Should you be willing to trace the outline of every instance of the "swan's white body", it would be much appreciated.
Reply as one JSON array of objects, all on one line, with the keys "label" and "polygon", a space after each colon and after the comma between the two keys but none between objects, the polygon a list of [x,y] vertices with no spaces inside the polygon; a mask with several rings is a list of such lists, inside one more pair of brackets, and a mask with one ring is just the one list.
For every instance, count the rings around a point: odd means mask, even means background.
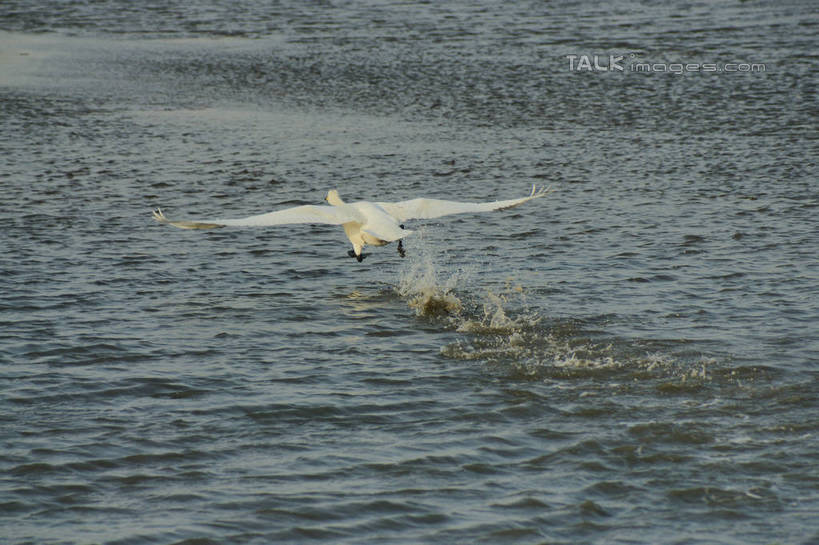
[{"label": "swan's white body", "polygon": [[482,203],[470,203],[421,198],[394,203],[361,201],[346,204],[335,190],[329,191],[326,200],[331,206],[304,205],[240,219],[220,219],[196,221],[172,221],[166,218],[159,208],[152,213],[157,221],[185,229],[208,229],[229,226],[266,226],[303,223],[342,225],[348,238],[354,247],[350,255],[362,261],[362,250],[366,245],[379,246],[399,240],[399,253],[404,254],[400,240],[413,232],[403,227],[402,222],[412,219],[429,219],[455,214],[482,212],[511,208],[550,193],[551,189],[537,189],[534,185],[530,194],[522,198]]}]

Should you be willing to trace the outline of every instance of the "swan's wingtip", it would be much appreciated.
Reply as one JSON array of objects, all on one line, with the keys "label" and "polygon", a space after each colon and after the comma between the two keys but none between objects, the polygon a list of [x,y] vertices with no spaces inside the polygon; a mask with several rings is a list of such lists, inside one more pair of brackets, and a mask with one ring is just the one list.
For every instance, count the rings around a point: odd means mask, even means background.
[{"label": "swan's wingtip", "polygon": [[551,185],[547,187],[542,187],[539,189],[536,188],[536,185],[533,185],[532,194],[531,192],[530,198],[536,198],[544,196],[554,191]]}]

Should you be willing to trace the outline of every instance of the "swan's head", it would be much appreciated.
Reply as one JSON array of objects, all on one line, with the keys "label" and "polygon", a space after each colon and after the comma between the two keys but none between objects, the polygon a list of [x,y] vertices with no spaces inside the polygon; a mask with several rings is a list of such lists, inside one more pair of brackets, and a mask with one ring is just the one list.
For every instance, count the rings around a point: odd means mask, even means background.
[{"label": "swan's head", "polygon": [[325,199],[328,203],[334,206],[338,206],[344,204],[344,201],[341,199],[337,190],[334,189],[329,191]]}]

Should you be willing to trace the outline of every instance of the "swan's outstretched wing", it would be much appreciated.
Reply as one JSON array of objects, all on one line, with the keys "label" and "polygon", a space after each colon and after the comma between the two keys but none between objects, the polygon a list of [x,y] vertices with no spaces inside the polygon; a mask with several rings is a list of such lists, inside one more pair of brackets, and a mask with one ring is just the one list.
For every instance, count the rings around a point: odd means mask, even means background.
[{"label": "swan's outstretched wing", "polygon": [[429,219],[456,214],[486,212],[496,210],[501,210],[514,207],[552,192],[551,188],[538,190],[534,185],[529,196],[515,199],[482,203],[471,203],[422,198],[393,203],[378,203],[385,211],[400,221],[412,219]]},{"label": "swan's outstretched wing", "polygon": [[229,226],[246,226],[250,227],[305,223],[320,224],[333,224],[337,225],[353,221],[361,221],[355,210],[349,207],[342,207],[307,205],[291,208],[239,219],[221,219],[194,221],[174,221],[167,219],[159,208],[153,211],[154,218],[159,222],[185,229],[208,229]]}]

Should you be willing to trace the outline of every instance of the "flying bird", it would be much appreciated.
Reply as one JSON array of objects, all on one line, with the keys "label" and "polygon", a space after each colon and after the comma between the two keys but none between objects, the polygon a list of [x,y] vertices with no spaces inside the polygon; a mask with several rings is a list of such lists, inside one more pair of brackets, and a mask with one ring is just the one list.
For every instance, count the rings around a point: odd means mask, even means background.
[{"label": "flying bird", "polygon": [[195,221],[182,221],[168,220],[159,207],[153,211],[153,216],[158,222],[185,229],[208,229],[232,226],[244,226],[253,227],[303,223],[341,225],[354,248],[347,253],[351,257],[355,257],[359,263],[368,255],[361,252],[366,245],[379,246],[398,241],[398,252],[402,258],[406,254],[401,240],[414,231],[404,228],[404,222],[413,219],[431,219],[449,215],[482,212],[512,208],[550,193],[552,188],[538,189],[533,185],[530,195],[521,198],[483,203],[473,203],[421,198],[398,202],[378,202],[360,201],[349,203],[344,202],[335,189],[329,191],[325,199],[329,205],[304,205],[239,219],[219,219]]}]

